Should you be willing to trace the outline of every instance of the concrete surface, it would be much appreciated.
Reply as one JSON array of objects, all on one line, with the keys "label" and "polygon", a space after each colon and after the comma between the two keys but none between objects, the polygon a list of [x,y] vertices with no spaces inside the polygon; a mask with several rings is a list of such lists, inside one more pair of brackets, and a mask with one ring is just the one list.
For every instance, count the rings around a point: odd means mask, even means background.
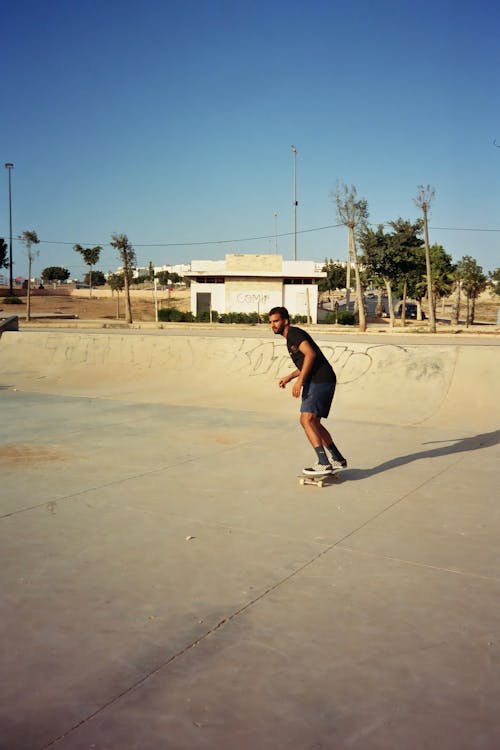
[{"label": "concrete surface", "polygon": [[340,341],[317,337],[339,373],[339,387],[328,424],[351,465],[338,482],[322,489],[298,486],[296,475],[313,457],[298,425],[298,403],[275,382],[290,366],[281,338],[30,331],[4,333],[0,339],[1,471],[0,563],[2,572],[0,750],[191,750],[221,748],[304,750],[359,748],[366,750],[496,750],[500,745],[500,514],[498,500],[498,344],[375,344],[360,336]]}]

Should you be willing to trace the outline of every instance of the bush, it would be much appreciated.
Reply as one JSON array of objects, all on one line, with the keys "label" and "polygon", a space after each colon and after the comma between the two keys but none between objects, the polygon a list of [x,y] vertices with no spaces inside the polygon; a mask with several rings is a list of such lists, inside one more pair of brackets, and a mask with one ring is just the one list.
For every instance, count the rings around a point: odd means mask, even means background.
[{"label": "bush", "polygon": [[183,312],[176,308],[163,308],[158,310],[158,320],[162,322],[190,322],[194,320],[194,318],[191,312]]},{"label": "bush", "polygon": [[305,315],[295,315],[291,317],[290,323],[293,324],[307,324],[308,322],[308,317]]},{"label": "bush", "polygon": [[325,323],[328,324],[336,324],[337,322],[337,314],[333,312],[331,312],[326,316]]},{"label": "bush", "polygon": [[208,322],[218,322],[219,318],[218,311],[212,310],[212,321],[210,319],[210,311],[205,311],[200,313],[195,317],[196,322],[200,322],[204,323]]},{"label": "bush", "polygon": [[262,319],[257,312],[247,313],[235,312],[231,312],[220,315],[219,320],[220,323],[232,323],[247,324],[254,325],[260,323]]},{"label": "bush", "polygon": [[341,325],[355,325],[355,317],[354,313],[349,310],[343,310],[338,313],[337,322]]},{"label": "bush", "polygon": [[6,304],[23,304],[23,300],[16,296],[8,296],[3,299],[3,303]]}]

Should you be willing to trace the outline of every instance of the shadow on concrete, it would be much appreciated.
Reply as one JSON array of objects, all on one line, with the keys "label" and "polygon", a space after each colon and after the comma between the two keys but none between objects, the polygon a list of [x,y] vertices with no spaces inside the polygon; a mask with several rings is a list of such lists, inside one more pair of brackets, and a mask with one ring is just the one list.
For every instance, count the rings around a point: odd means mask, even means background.
[{"label": "shadow on concrete", "polygon": [[343,472],[343,477],[349,480],[360,480],[410,463],[419,460],[432,458],[464,452],[468,452],[495,445],[500,442],[500,430],[496,430],[491,432],[479,434],[479,435],[453,439],[445,441],[431,441],[423,445],[431,445],[437,443],[446,442],[447,444],[434,448],[393,458],[369,469],[350,469]]}]

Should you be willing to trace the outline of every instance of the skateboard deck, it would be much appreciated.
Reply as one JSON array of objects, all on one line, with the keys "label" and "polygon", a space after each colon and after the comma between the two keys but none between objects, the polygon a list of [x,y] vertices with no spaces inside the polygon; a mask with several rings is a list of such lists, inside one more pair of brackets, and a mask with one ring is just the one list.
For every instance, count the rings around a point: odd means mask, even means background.
[{"label": "skateboard deck", "polygon": [[302,474],[298,476],[300,486],[309,485],[314,485],[320,487],[333,483],[338,478],[340,473],[341,473],[342,469],[336,469],[332,472],[323,474],[315,475],[306,475]]}]

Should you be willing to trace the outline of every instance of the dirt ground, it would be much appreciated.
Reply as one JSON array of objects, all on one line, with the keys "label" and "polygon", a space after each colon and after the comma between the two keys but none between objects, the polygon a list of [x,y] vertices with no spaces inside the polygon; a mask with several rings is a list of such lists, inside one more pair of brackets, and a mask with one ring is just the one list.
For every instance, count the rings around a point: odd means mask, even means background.
[{"label": "dirt ground", "polygon": [[[99,290],[94,290],[91,297],[89,292],[79,292],[79,297],[72,293],[71,288],[55,289],[33,290],[31,298],[31,314],[36,320],[37,316],[63,315],[72,316],[81,320],[125,320],[125,303],[123,294],[111,297],[99,297]],[[480,297],[476,305],[476,323],[495,323],[497,319],[497,312],[500,305],[500,297],[487,290]],[[135,322],[153,322],[155,318],[155,310],[152,292],[145,291],[140,293],[140,297],[132,297],[132,314]],[[169,299],[160,300],[159,307],[174,307],[183,311],[190,310],[190,290],[172,290]],[[8,293],[8,289],[0,289],[0,315],[17,315],[21,318],[25,317],[26,300],[24,291],[15,291],[22,298],[22,305],[12,305],[3,303],[3,299]],[[449,319],[451,311],[451,299],[437,304],[437,319]],[[461,321],[465,316],[465,302],[461,308]],[[407,321],[408,326],[416,323]]]},{"label": "dirt ground", "polygon": [[[103,319],[116,320],[125,318],[125,304],[124,295],[109,297],[99,297],[98,292],[93,291],[92,298],[88,292],[84,296],[71,294],[71,290],[33,290],[31,298],[31,316],[55,314],[73,316],[83,320],[99,320]],[[146,322],[155,320],[155,308],[152,293],[145,292],[140,298],[132,298],[132,314],[134,320]],[[159,307],[173,307],[185,311],[190,309],[190,290],[174,290],[168,300],[160,300]],[[22,297],[22,305],[1,304],[8,290],[0,290],[0,311],[2,315],[10,314],[19,315],[20,318],[25,316],[26,304],[26,298]]]}]

